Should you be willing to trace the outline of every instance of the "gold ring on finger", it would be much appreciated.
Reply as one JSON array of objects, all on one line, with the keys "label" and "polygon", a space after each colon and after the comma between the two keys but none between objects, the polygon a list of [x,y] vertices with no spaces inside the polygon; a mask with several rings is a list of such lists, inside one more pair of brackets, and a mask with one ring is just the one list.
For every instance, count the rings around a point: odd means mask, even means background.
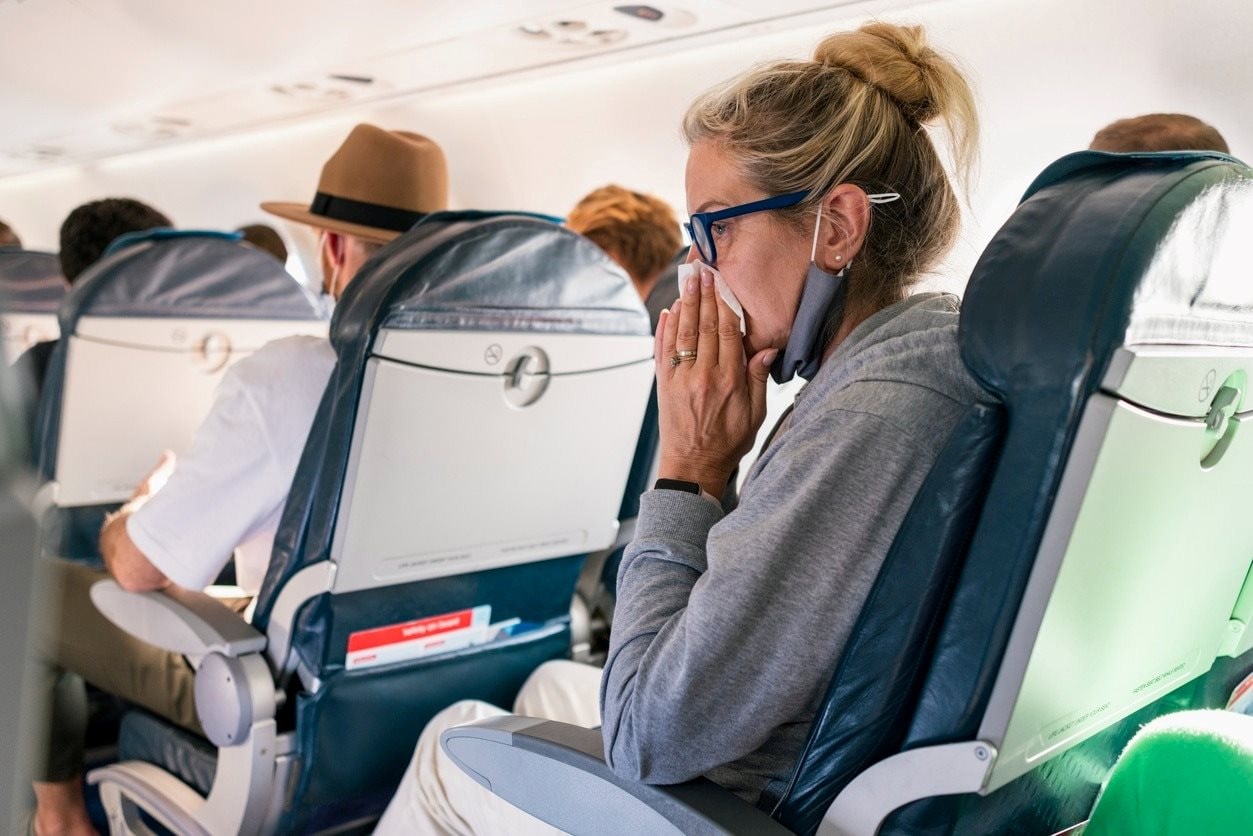
[{"label": "gold ring on finger", "polygon": [[674,368],[678,366],[683,362],[690,360],[694,362],[696,353],[695,351],[680,351],[669,358],[670,367]]}]

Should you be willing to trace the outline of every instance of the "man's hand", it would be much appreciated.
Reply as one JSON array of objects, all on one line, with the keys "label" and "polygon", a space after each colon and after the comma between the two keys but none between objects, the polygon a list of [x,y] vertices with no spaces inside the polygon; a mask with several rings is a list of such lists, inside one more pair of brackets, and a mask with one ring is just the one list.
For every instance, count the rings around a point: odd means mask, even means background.
[{"label": "man's hand", "polygon": [[175,454],[166,449],[161,455],[155,467],[136,487],[130,500],[118,511],[106,518],[100,537],[99,546],[107,570],[124,590],[136,592],[164,589],[172,582],[146,558],[131,538],[126,527],[128,518],[165,485],[175,468],[176,460]]},{"label": "man's hand", "polygon": [[137,510],[138,503],[145,501],[162,488],[174,471],[176,464],[176,455],[168,449],[162,452],[154,468],[135,488],[127,505],[131,511]]}]

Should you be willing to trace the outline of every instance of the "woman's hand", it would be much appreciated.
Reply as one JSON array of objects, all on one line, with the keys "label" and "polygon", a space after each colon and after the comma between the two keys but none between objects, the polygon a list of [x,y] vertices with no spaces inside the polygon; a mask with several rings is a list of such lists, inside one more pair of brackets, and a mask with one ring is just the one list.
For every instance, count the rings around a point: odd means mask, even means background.
[{"label": "woman's hand", "polygon": [[688,279],[678,304],[660,316],[655,343],[656,374],[659,392],[660,436],[659,477],[699,483],[709,494],[720,498],[739,461],[750,449],[765,417],[766,380],[777,350],[762,350],[747,363],[737,316],[716,293],[710,272],[697,264],[697,274]]}]

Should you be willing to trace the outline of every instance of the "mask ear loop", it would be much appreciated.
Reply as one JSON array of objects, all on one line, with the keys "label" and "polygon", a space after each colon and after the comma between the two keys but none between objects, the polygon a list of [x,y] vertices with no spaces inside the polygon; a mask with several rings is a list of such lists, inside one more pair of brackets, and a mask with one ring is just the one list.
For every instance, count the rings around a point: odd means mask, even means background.
[{"label": "mask ear loop", "polygon": [[[817,221],[814,234],[811,251],[811,264],[817,265],[816,257],[818,241],[820,236],[821,222],[823,218],[821,206],[817,211]],[[849,266],[851,266],[851,261],[842,267],[836,275],[841,276],[845,274]]]},{"label": "mask ear loop", "polygon": [[[867,195],[868,200],[872,205],[876,205],[893,202],[900,199],[901,194],[893,192],[875,194]],[[816,259],[817,247],[820,234],[821,222],[823,218],[822,209],[820,205],[817,211],[817,220],[811,250],[811,262],[816,263]],[[851,260],[841,271],[847,270],[851,264]]]},{"label": "mask ear loop", "polygon": [[811,251],[811,262],[816,263],[816,256],[817,248],[820,232],[822,217],[822,210],[820,206],[817,212],[817,218]]}]

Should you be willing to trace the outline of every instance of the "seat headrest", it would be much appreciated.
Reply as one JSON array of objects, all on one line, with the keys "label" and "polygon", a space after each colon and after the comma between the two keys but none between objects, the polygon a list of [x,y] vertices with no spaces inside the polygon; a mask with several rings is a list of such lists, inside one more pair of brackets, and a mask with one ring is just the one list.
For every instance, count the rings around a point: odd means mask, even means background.
[{"label": "seat headrest", "polygon": [[321,318],[318,303],[272,256],[239,243],[241,236],[231,233],[158,229],[126,235],[114,241],[105,255],[79,278],[60,313],[62,333],[73,333],[74,324],[80,316],[306,320]]},{"label": "seat headrest", "polygon": [[0,247],[0,294],[3,298],[4,310],[9,313],[51,314],[56,312],[69,290],[69,285],[62,276],[59,261],[55,254],[10,247]]},{"label": "seat headrest", "polygon": [[331,326],[334,343],[359,332],[363,314],[369,325],[402,330],[468,330],[645,335],[651,333],[646,313],[624,271],[596,245],[545,217],[531,214],[467,211],[434,213],[378,253],[347,288]]},{"label": "seat headrest", "polygon": [[978,262],[966,292],[961,325],[962,354],[969,368],[987,387],[1004,395],[1066,380],[1095,356],[1099,373],[1118,345],[1148,342],[1253,345],[1253,287],[1240,275],[1253,256],[1253,238],[1235,233],[1241,222],[1253,221],[1253,171],[1228,155],[1205,152],[1125,154],[1082,152],[1059,159],[1036,178],[1016,212],[993,239]]},{"label": "seat headrest", "polygon": [[1242,161],[1230,155],[1212,151],[1198,151],[1190,150],[1155,152],[1135,152],[1125,153],[1085,150],[1063,156],[1046,167],[1026,189],[1019,203],[1024,202],[1043,189],[1054,184],[1068,180],[1084,170],[1112,165],[1153,169],[1166,164],[1195,162],[1209,160],[1227,161],[1238,166],[1244,166]]}]

